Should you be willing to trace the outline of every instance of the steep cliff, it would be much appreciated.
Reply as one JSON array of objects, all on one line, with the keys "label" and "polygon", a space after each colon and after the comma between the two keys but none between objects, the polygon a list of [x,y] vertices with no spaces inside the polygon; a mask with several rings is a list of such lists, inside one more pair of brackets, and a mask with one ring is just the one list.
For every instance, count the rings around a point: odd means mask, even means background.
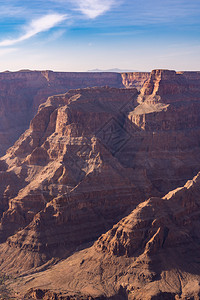
[{"label": "steep cliff", "polygon": [[[73,250],[81,243],[93,240],[123,216],[130,207],[136,205],[139,198],[143,199],[148,191],[152,189],[150,181],[144,176],[142,170],[140,175],[129,168],[124,168],[114,156],[114,151],[120,151],[130,138],[130,134],[123,128],[124,116],[119,110],[131,100],[135,100],[138,94],[135,89],[131,90],[108,88],[89,88],[81,90],[73,90],[64,95],[51,97],[45,104],[40,106],[38,113],[31,122],[30,127],[2,159],[2,166],[7,165],[7,170],[2,171],[2,176],[8,176],[9,180],[4,179],[1,194],[5,204],[1,220],[0,237],[2,242],[15,233],[7,242],[10,248],[34,252],[28,261],[28,265],[23,264],[23,268],[29,268],[32,264],[36,266],[52,257],[56,254],[58,256]],[[141,189],[134,181],[138,180],[138,175],[142,176]],[[12,185],[10,176],[16,177],[16,181]],[[30,231],[32,236],[30,241]]]},{"label": "steep cliff", "polygon": [[0,73],[0,155],[6,154],[5,152],[19,137],[28,127],[31,120],[37,111],[40,104],[46,101],[49,96],[67,92],[67,90],[72,89],[96,86],[100,86],[123,87],[121,75],[116,73],[79,73],[43,71],[20,71],[18,72],[8,72]]},{"label": "steep cliff", "polygon": [[[0,155],[6,154],[5,152],[19,137],[28,127],[31,120],[34,116],[40,104],[46,101],[48,97],[52,95],[65,93],[70,89],[82,88],[96,86],[107,86],[121,88],[121,87],[141,89],[144,84],[150,77],[150,73],[146,72],[120,73],[122,74],[115,73],[103,72],[94,73],[86,72],[79,73],[43,71],[21,71],[17,72],[8,72],[0,73]],[[177,74],[182,74],[186,79],[193,90],[193,92],[196,88],[198,93],[199,79],[199,72],[180,72]]]},{"label": "steep cliff", "polygon": [[11,282],[11,287],[20,294],[33,299],[60,299],[103,299],[154,300],[167,299],[178,300],[200,299],[200,271],[199,267],[200,251],[200,235],[199,231],[200,205],[200,173],[194,179],[187,182],[184,186],[172,191],[162,198],[151,198],[137,206],[132,213],[123,219],[110,230],[99,238],[92,246],[77,252],[70,257],[47,270],[33,275],[24,276],[20,281]]},{"label": "steep cliff", "polygon": [[[40,105],[38,112],[31,122],[29,128],[7,152],[0,160],[1,178],[0,195],[1,199],[0,250],[0,271],[15,274],[38,271],[71,254],[86,243],[91,242],[110,229],[113,225],[132,211],[137,224],[131,221],[130,230],[134,232],[132,241],[132,233],[125,233],[122,237],[118,232],[112,244],[110,233],[100,239],[93,250],[114,257],[124,255],[128,256],[125,265],[118,263],[121,269],[126,267],[130,257],[146,253],[142,243],[155,237],[149,245],[149,254],[160,249],[156,244],[164,244],[168,229],[155,222],[155,227],[145,220],[145,212],[152,217],[152,223],[157,217],[157,210],[161,209],[164,218],[174,227],[174,220],[168,220],[168,206],[162,197],[171,190],[183,185],[200,170],[200,159],[199,155],[200,139],[200,94],[195,80],[186,78],[184,74],[166,70],[154,70],[139,93],[136,89],[98,88],[89,88],[72,90],[65,94],[51,97],[44,104]],[[149,235],[139,235],[136,229],[141,225],[142,232],[146,232],[146,227],[150,226]],[[147,255],[141,266],[149,268]],[[109,295],[115,292],[124,293],[123,285],[121,292],[113,287]],[[150,197],[156,197],[142,204],[134,210],[137,205]],[[178,234],[174,230],[174,240],[181,238]],[[152,274],[147,271],[147,278],[153,279]],[[110,267],[114,269],[115,257]],[[197,210],[198,203],[191,207]],[[142,217],[138,222],[137,215]],[[111,235],[115,236],[115,228]]]},{"label": "steep cliff", "polygon": [[125,87],[128,88],[137,88],[139,90],[141,89],[145,82],[149,79],[150,75],[150,73],[148,72],[129,72],[125,73],[121,73],[122,78],[122,82]]}]

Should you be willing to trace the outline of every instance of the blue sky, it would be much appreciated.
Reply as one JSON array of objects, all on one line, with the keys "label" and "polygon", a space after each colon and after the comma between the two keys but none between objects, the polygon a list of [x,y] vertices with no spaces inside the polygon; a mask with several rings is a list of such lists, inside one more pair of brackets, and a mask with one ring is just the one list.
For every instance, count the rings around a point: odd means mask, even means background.
[{"label": "blue sky", "polygon": [[180,70],[200,70],[200,0],[194,0],[92,0],[36,0],[30,1],[8,0],[0,1],[0,71],[27,69],[51,69],[57,71],[86,71],[90,69],[108,69],[115,68],[132,70],[147,71],[157,68],[164,68]]}]

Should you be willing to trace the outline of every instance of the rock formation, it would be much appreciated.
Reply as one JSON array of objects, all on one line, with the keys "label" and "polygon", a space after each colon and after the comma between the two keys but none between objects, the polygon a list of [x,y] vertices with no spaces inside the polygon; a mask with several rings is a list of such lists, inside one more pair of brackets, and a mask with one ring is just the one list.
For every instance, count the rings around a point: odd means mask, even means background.
[{"label": "rock formation", "polygon": [[[198,212],[198,193],[191,194],[191,208],[187,208],[187,190],[199,189],[199,175],[192,183],[179,190],[183,192],[182,200],[172,200],[171,194],[162,198],[169,191],[182,186],[200,170],[200,159],[199,155],[200,139],[200,88],[199,81],[194,79],[194,74],[164,70],[153,70],[140,91],[133,89],[101,87],[70,90],[66,94],[49,97],[46,103],[40,105],[38,112],[32,120],[29,128],[15,143],[0,160],[0,173],[1,179],[0,192],[1,202],[0,211],[1,215],[0,234],[0,271],[12,274],[24,274],[44,269],[63,258],[70,257],[63,263],[68,269],[70,262],[79,275],[73,260],[79,260],[80,253],[71,256],[74,251],[95,240],[103,233],[109,231],[106,235],[102,236],[88,253],[93,261],[93,254],[98,256],[96,272],[92,273],[91,269],[95,263],[86,267],[84,256],[78,266],[81,271],[91,275],[90,281],[97,276],[106,287],[104,291],[98,281],[93,282],[90,288],[80,289],[83,295],[110,297],[127,297],[127,290],[132,296],[132,290],[123,285],[124,276],[117,274],[133,263],[135,278],[130,280],[133,287],[137,286],[139,296],[143,286],[141,282],[150,283],[158,280],[157,274],[161,274],[167,265],[155,263],[156,269],[151,272],[151,258],[158,253],[163,246],[179,248],[178,241],[186,243],[186,231],[191,232],[194,228],[194,238],[198,244],[197,223],[193,224],[194,211]],[[109,273],[101,278],[101,266],[98,261],[102,261],[103,269],[109,268],[112,275],[109,282]],[[78,277],[74,284],[86,286]],[[148,271],[140,276],[141,266]],[[181,295],[176,286],[174,294]],[[180,215],[180,224],[174,222]],[[121,221],[114,228],[108,231],[118,221]],[[73,285],[74,296],[78,292]],[[191,214],[187,222],[186,213]],[[185,204],[186,210],[179,210]],[[128,218],[119,220],[131,213]],[[184,223],[187,231],[182,230]],[[117,286],[112,281],[121,283]],[[152,288],[158,293],[153,283]],[[114,273],[118,276],[114,281]],[[162,293],[168,292],[160,288]],[[178,226],[176,230],[169,229]],[[74,273],[70,271],[69,278]],[[126,260],[119,260],[123,256]],[[163,224],[159,218],[160,213]]]},{"label": "rock formation", "polygon": [[[25,71],[13,72],[6,72],[0,73],[0,155],[6,154],[5,152],[19,137],[28,127],[31,120],[34,116],[40,104],[46,101],[48,97],[52,95],[65,93],[70,89],[82,88],[96,86],[107,86],[121,88],[121,87],[142,89],[143,84],[150,78],[150,73],[146,72],[118,73],[105,72],[91,73],[87,72],[79,73],[43,71],[35,71],[23,70]],[[178,72],[181,74],[187,79],[191,88],[197,92],[199,88],[200,74],[199,72]]]},{"label": "rock formation", "polygon": [[72,73],[45,71],[28,71],[10,72],[6,72],[0,73],[0,155],[3,155],[7,149],[11,146],[28,127],[31,120],[37,111],[39,105],[47,100],[48,97],[52,95],[64,93],[71,89],[82,88],[86,87],[99,86],[123,87],[121,75],[116,73]]},{"label": "rock formation", "polygon": [[170,192],[162,198],[151,198],[138,205],[132,212],[96,241],[93,246],[77,252],[70,257],[47,270],[33,275],[24,276],[21,282],[11,283],[12,288],[20,293],[30,296],[34,299],[40,299],[37,295],[42,295],[42,299],[52,299],[53,295],[59,299],[95,299],[128,299],[132,300],[153,299],[171,299],[175,300],[200,299],[200,271],[199,267],[200,251],[200,235],[199,231],[200,209],[200,172],[194,179],[189,181],[182,187]]},{"label": "rock formation", "polygon": [[150,73],[148,72],[129,72],[125,73],[121,73],[122,79],[122,81],[123,85],[127,88],[137,88],[139,90],[143,87],[144,83],[149,79],[150,75]]},{"label": "rock formation", "polygon": [[[150,182],[145,183],[145,188],[141,191],[134,182],[134,177],[139,176],[130,169],[124,169],[108,148],[99,140],[106,137],[105,143],[110,137],[110,130],[114,127],[114,142],[117,147],[123,147],[130,137],[121,124],[124,115],[120,113],[120,108],[129,101],[136,98],[138,94],[136,90],[101,88],[90,88],[83,90],[74,90],[62,96],[51,97],[45,105],[40,106],[38,113],[32,121],[29,128],[2,159],[2,165],[7,164],[7,170],[2,172],[2,176],[12,176],[17,179],[9,184],[5,179],[1,194],[6,204],[2,212],[0,237],[2,242],[19,230],[14,236],[7,240],[9,247],[27,250],[36,251],[36,257],[31,254],[36,266],[55,255],[55,249],[59,248],[61,253],[66,252],[66,248],[70,251],[82,243],[97,237],[125,214],[129,206],[136,205],[135,200],[145,197],[147,190],[152,188]],[[27,269],[34,262],[28,260],[29,265],[23,264]],[[32,242],[28,239],[31,230]],[[48,255],[45,259],[40,260],[43,255]],[[82,223],[82,233],[79,227]],[[103,124],[110,127],[102,127]],[[119,118],[117,122],[114,117]],[[108,147],[113,145],[108,143]]]}]

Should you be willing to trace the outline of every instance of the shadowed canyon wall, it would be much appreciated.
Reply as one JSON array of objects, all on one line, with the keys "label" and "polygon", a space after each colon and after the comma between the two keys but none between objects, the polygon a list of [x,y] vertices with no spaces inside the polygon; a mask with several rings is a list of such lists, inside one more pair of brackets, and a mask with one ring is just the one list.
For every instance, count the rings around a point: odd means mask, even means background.
[{"label": "shadowed canyon wall", "polygon": [[45,104],[40,105],[38,112],[32,120],[29,128],[7,152],[6,156],[1,158],[1,214],[0,237],[2,242],[7,241],[10,250],[27,251],[34,252],[28,265],[23,266],[29,268],[31,264],[38,266],[53,256],[59,248],[60,255],[71,251],[80,244],[94,239],[111,227],[114,223],[127,214],[140,202],[151,196],[161,196],[173,189],[184,184],[197,173],[200,168],[199,150],[200,146],[200,95],[196,81],[192,83],[182,74],[166,70],[154,70],[139,92],[135,89],[101,88],[91,88],[72,90],[63,95],[49,97]]},{"label": "shadowed canyon wall", "polygon": [[[166,70],[153,70],[146,78],[144,74],[129,75],[125,84],[127,88],[105,87],[90,87],[71,90],[64,94],[52,96],[40,105],[28,128],[0,160],[0,271],[15,274],[38,271],[51,265],[60,259],[68,257],[63,263],[70,272],[60,284],[76,292],[90,293],[87,283],[92,281],[94,295],[109,297],[122,293],[122,299],[146,299],[141,297],[144,285],[149,288],[145,295],[150,295],[148,299],[161,299],[161,292],[170,292],[170,299],[179,299],[174,296],[192,290],[190,285],[184,290],[183,286],[188,284],[190,275],[195,280],[199,280],[198,258],[199,246],[199,175],[185,185],[186,181],[191,179],[200,171],[200,72],[178,72]],[[53,72],[43,72],[44,82],[50,81],[53,86],[57,80]],[[72,254],[86,243],[90,243],[99,238],[93,247],[78,254]],[[41,98],[36,96],[32,107],[37,107]],[[131,80],[139,86],[131,89]],[[121,86],[123,78],[118,74],[119,82]],[[61,73],[59,81],[61,87],[61,79],[65,74]],[[143,84],[135,79],[138,75]],[[193,248],[194,261],[190,254]],[[55,285],[55,281],[51,283],[52,290]],[[72,285],[71,273],[75,281]],[[165,263],[166,259],[170,259],[170,263]],[[85,271],[85,276],[80,276],[79,269],[82,275]],[[168,281],[171,288],[166,288]],[[36,281],[35,287],[40,284]],[[43,277],[44,282],[49,281]]]},{"label": "shadowed canyon wall", "polygon": [[31,120],[37,111],[39,105],[47,100],[48,97],[52,95],[64,93],[70,89],[82,88],[86,87],[99,86],[123,87],[121,75],[116,73],[70,73],[46,71],[21,71],[17,72],[8,72],[0,73],[0,155],[3,155],[5,152],[18,138],[28,127]]}]

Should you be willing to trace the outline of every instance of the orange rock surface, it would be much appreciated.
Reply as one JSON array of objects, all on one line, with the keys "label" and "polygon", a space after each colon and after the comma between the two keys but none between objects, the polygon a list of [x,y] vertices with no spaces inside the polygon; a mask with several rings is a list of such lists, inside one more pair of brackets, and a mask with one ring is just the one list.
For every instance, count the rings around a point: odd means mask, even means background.
[{"label": "orange rock surface", "polygon": [[[55,289],[56,283],[63,292],[67,290],[65,297],[75,297],[79,291],[83,300],[89,297],[123,297],[120,299],[141,299],[143,289],[150,300],[162,297],[185,297],[192,292],[190,278],[197,284],[195,290],[191,297],[198,295],[198,286],[199,274],[196,270],[198,258],[199,175],[185,185],[187,181],[195,176],[200,169],[200,94],[199,73],[162,70],[153,70],[140,90],[135,89],[100,87],[70,90],[65,94],[49,97],[45,103],[41,104],[29,127],[0,160],[0,195],[1,199],[0,248],[0,269],[3,273],[23,275],[47,269],[62,258],[66,260],[46,272],[42,278],[43,288],[37,280],[32,283],[32,277],[24,279],[31,283],[18,290],[24,294],[28,288],[35,288],[26,295],[34,298],[41,292],[34,289],[43,289],[43,300],[58,295]],[[58,275],[57,271],[63,273],[59,279],[50,282],[50,292],[46,281]],[[81,248],[87,248],[87,244],[99,239],[92,248],[77,252]],[[189,264],[190,257],[188,253],[194,249],[194,259]],[[169,192],[181,186],[183,187],[165,196]],[[170,262],[164,263],[168,256]],[[180,265],[185,259],[187,264]],[[166,269],[169,264],[171,270]]]},{"label": "orange rock surface", "polygon": [[42,71],[30,71],[25,71],[0,73],[0,155],[3,155],[7,149],[11,146],[28,127],[31,120],[37,111],[39,105],[47,100],[48,97],[52,95],[64,93],[71,89],[82,88],[86,87],[99,86],[123,87],[121,75],[116,73],[91,73],[87,72],[83,73]]},{"label": "orange rock surface", "polygon": [[21,295],[26,295],[25,299],[40,299],[38,295],[42,295],[42,299],[55,299],[50,297],[58,297],[57,299],[122,299],[137,300],[146,299],[150,300],[171,299],[178,300],[198,299],[200,295],[200,271],[199,267],[200,251],[199,243],[200,239],[199,229],[200,205],[200,173],[182,187],[170,192],[162,198],[151,198],[138,205],[129,215],[116,224],[113,228],[103,235],[90,247],[86,245],[84,250],[79,250],[68,258],[45,270],[37,273],[24,276],[20,282],[12,282],[11,287]]}]

